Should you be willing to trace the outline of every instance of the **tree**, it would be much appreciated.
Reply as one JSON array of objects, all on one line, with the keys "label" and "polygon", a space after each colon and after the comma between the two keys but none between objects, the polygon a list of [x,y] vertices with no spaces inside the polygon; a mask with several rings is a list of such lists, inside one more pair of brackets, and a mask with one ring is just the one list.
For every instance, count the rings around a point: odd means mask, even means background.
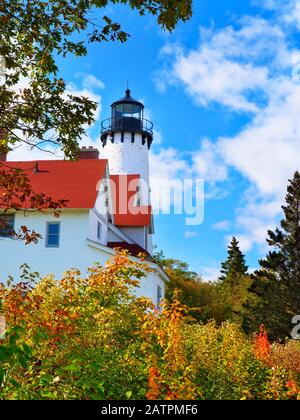
[{"label": "tree", "polygon": [[[30,147],[44,150],[46,145],[52,145],[54,151],[58,146],[67,158],[74,159],[78,153],[78,144],[85,131],[85,126],[94,122],[94,114],[97,104],[85,97],[71,94],[67,91],[65,82],[62,78],[57,63],[57,57],[72,54],[78,57],[87,55],[87,43],[114,41],[125,42],[129,37],[118,22],[114,22],[105,14],[104,9],[108,4],[126,4],[143,15],[147,12],[157,17],[158,25],[171,32],[179,20],[185,21],[191,17],[191,0],[111,0],[56,0],[52,1],[34,0],[0,0],[0,116],[0,195],[12,178],[19,179],[18,183],[12,183],[11,187],[16,189],[17,195],[22,193],[22,183],[26,185],[27,196],[41,194],[42,191],[31,192],[26,173],[11,169],[1,161],[1,156],[22,143]],[[54,203],[51,197],[43,197],[39,208],[50,208]],[[16,209],[16,202],[6,200],[3,210]],[[55,208],[59,208],[61,203],[56,203]]]},{"label": "tree", "polygon": [[154,254],[154,258],[157,263],[161,265],[168,275],[169,281],[166,285],[166,300],[171,303],[178,290],[179,292],[177,297],[181,303],[188,308],[188,314],[191,318],[191,319],[205,322],[215,318],[219,319],[219,306],[216,301],[216,286],[214,283],[204,282],[199,274],[190,270],[188,264],[177,259],[167,258],[161,251]]},{"label": "tree", "polygon": [[281,228],[276,228],[275,231],[268,231],[268,236],[267,243],[272,249],[265,258],[260,261],[260,269],[255,272],[253,276],[253,283],[250,289],[251,295],[245,306],[244,327],[246,331],[253,331],[261,324],[265,325],[271,338],[274,339],[283,339],[289,336],[292,325],[292,319],[295,315],[300,314],[300,175],[297,171],[289,182],[286,198],[286,205],[282,207],[284,213],[284,217],[280,224]]},{"label": "tree", "polygon": [[225,282],[232,286],[239,284],[242,278],[247,274],[248,268],[246,265],[244,256],[240,250],[239,243],[235,237],[233,237],[231,242],[228,248],[228,256],[226,261],[222,263],[221,275],[219,279],[221,282]]},{"label": "tree", "polygon": [[[175,2],[171,0],[111,0],[67,0],[44,1],[40,0],[25,1],[21,0],[0,0],[0,55],[5,64],[5,81],[0,88],[1,129],[6,131],[7,137],[1,144],[1,153],[21,141],[38,148],[43,148],[45,141],[61,147],[67,157],[74,157],[77,152],[78,141],[84,132],[84,124],[91,124],[96,104],[86,98],[68,94],[64,81],[60,76],[56,60],[57,55],[66,56],[71,53],[77,56],[87,55],[87,43],[118,40],[125,43],[129,35],[121,29],[121,25],[111,20],[107,15],[99,16],[97,12],[111,3],[116,4],[120,3],[127,4],[142,15],[148,12],[157,17],[158,24],[167,30],[172,31],[179,20],[187,20],[191,15],[191,0],[180,0]],[[23,78],[27,78],[24,89],[17,89],[16,86]]]},{"label": "tree", "polygon": [[248,271],[248,266],[246,266],[245,258],[239,247],[239,243],[234,236],[228,248],[228,256],[225,262],[222,263],[221,267],[221,275],[216,286],[216,301],[219,307],[218,314],[218,321],[223,322],[229,320],[241,323],[241,313],[243,305],[247,299],[248,291],[251,281],[247,273]]},{"label": "tree", "polygon": [[210,282],[203,281],[200,275],[190,270],[188,264],[179,260],[165,257],[162,251],[154,254],[155,261],[168,273],[169,281],[166,285],[166,299],[170,303],[177,291],[179,291],[178,300],[188,308],[188,314],[191,320],[205,322],[213,320],[219,325],[228,320],[233,320],[239,323],[241,322],[241,308],[246,299],[248,287],[250,286],[251,282],[248,275],[240,276],[240,283],[233,286],[230,283]]},{"label": "tree", "polygon": [[228,400],[295,399],[300,398],[300,382],[299,378],[300,350],[298,344],[291,341],[285,345],[270,347],[266,336],[261,333],[255,341],[246,337],[237,326],[228,322],[219,327],[214,322],[191,324],[185,316],[186,308],[176,299],[164,305],[161,311],[157,311],[151,301],[143,297],[135,297],[132,292],[149,268],[145,262],[131,260],[125,251],[121,251],[104,266],[94,265],[86,277],[74,270],[65,273],[62,279],[54,279],[51,275],[37,281],[36,275],[27,272],[18,283],[0,284],[0,313],[5,321],[5,333],[0,340],[0,400],[174,400]]}]

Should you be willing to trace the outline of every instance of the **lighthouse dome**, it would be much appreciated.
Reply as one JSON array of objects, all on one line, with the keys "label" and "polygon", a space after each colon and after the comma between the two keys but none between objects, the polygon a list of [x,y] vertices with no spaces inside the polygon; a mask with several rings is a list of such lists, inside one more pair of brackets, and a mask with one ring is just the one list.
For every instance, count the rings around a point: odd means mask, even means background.
[{"label": "lighthouse dome", "polygon": [[117,101],[116,101],[110,106],[114,107],[118,105],[125,104],[131,104],[136,106],[140,108],[140,109],[144,109],[144,105],[140,102],[132,97],[131,94],[131,92],[128,88],[125,92],[126,95],[122,98]]},{"label": "lighthouse dome", "polygon": [[141,135],[142,143],[148,145],[149,149],[153,139],[153,123],[144,118],[144,104],[135,99],[131,95],[131,91],[127,89],[124,97],[112,103],[111,108],[111,118],[106,119],[102,123],[101,139],[104,147],[106,144],[109,137],[113,142],[116,134],[121,132],[121,139],[123,142],[125,133],[130,133],[133,144],[137,135]]}]

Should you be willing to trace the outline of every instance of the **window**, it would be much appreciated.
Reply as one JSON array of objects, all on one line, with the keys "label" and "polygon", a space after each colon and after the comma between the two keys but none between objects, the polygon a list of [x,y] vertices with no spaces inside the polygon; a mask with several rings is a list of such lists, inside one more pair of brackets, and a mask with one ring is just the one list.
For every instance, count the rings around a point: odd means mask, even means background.
[{"label": "window", "polygon": [[136,191],[134,205],[137,207],[141,206],[141,201],[140,186],[136,186]]},{"label": "window", "polygon": [[97,236],[98,240],[101,240],[102,226],[100,222],[98,222],[97,225]]},{"label": "window", "polygon": [[123,115],[125,117],[131,117],[133,113],[133,105],[131,104],[124,104],[124,108]]},{"label": "window", "polygon": [[115,108],[115,118],[119,118],[122,117],[123,113],[123,104],[119,105],[118,104]]},{"label": "window", "polygon": [[46,247],[53,248],[57,248],[59,247],[60,239],[60,222],[49,222],[47,223],[46,242]]},{"label": "window", "polygon": [[157,285],[157,307],[159,307],[163,297],[163,293],[162,288],[160,285]]},{"label": "window", "polygon": [[13,236],[14,228],[15,216],[10,214],[4,214],[0,215],[0,237],[11,237]]}]

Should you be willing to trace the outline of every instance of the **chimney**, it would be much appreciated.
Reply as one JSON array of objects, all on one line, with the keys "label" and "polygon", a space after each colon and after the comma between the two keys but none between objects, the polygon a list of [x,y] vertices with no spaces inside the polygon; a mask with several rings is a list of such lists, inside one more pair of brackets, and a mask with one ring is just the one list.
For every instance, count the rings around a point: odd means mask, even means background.
[{"label": "chimney", "polygon": [[79,160],[90,159],[95,160],[99,159],[99,151],[98,149],[93,147],[94,146],[85,147],[85,146],[81,148],[79,155]]},{"label": "chimney", "polygon": [[4,162],[7,160],[7,156],[8,150],[6,143],[5,145],[6,136],[7,138],[5,129],[0,129],[0,162]]}]

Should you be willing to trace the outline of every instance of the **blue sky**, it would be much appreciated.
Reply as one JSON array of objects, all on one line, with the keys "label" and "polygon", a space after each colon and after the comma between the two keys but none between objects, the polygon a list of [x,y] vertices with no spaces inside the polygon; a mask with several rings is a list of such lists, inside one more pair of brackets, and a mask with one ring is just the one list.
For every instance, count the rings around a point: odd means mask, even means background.
[{"label": "blue sky", "polygon": [[68,81],[70,90],[86,94],[99,102],[96,124],[88,130],[87,144],[99,143],[100,121],[109,116],[111,103],[123,95],[128,80],[133,95],[144,102],[150,117],[155,126],[156,135],[151,153],[151,165],[154,176],[180,177],[204,177],[206,191],[204,223],[198,227],[185,226],[184,216],[156,216],[155,221],[155,244],[169,256],[187,261],[193,270],[199,271],[207,279],[215,278],[221,262],[226,256],[226,245],[233,235],[237,236],[251,268],[257,267],[257,259],[266,253],[265,239],[267,229],[274,227],[280,218],[286,184],[295,170],[300,168],[300,84],[298,74],[300,59],[299,41],[300,19],[300,0],[277,1],[269,0],[196,0],[194,4],[194,16],[187,24],[179,24],[174,33],[169,34],[159,29],[154,18],[149,16],[141,17],[124,6],[109,7],[107,13],[111,18],[120,22],[131,37],[126,44],[108,43],[89,45],[87,57],[60,59],[63,77]]}]

